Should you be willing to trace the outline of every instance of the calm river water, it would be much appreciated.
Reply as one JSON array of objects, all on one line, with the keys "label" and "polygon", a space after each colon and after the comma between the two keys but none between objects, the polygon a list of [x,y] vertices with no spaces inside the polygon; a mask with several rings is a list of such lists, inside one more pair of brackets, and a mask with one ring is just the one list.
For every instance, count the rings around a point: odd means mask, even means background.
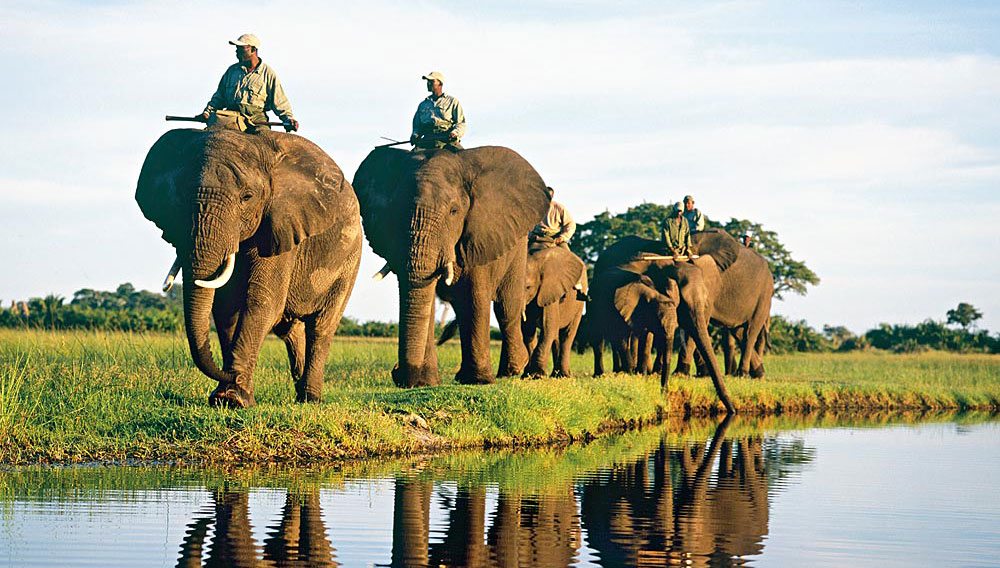
[{"label": "calm river water", "polygon": [[733,420],[723,424],[703,423],[628,433],[583,445],[544,450],[465,453],[426,458],[340,465],[334,468],[213,471],[176,468],[76,467],[0,471],[0,566],[728,566],[1000,566],[1000,424],[989,417],[961,415],[903,424],[903,418],[854,420],[849,426],[826,417],[799,423]]}]

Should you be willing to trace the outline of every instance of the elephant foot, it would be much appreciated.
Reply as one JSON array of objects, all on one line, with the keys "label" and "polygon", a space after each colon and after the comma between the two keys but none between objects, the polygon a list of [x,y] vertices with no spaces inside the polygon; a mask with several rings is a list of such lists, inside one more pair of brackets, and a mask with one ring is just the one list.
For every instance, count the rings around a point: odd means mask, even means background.
[{"label": "elephant foot", "polygon": [[673,375],[681,375],[686,376],[690,374],[690,364],[684,363],[678,363],[673,372]]},{"label": "elephant foot", "polygon": [[242,408],[254,407],[256,403],[252,392],[244,388],[237,383],[224,383],[220,382],[216,389],[209,395],[208,402],[211,407]]},{"label": "elephant foot", "polygon": [[322,401],[322,397],[321,392],[312,392],[303,384],[296,383],[296,402],[301,403],[317,403]]},{"label": "elephant foot", "polygon": [[555,369],[551,375],[551,377],[556,378],[567,378],[571,377],[571,372],[567,369]]},{"label": "elephant foot", "polygon": [[394,384],[400,388],[411,388],[429,386],[438,386],[440,382],[437,372],[437,368],[423,367],[410,369],[409,372],[405,372],[397,365],[391,370],[391,376]]},{"label": "elephant foot", "polygon": [[495,382],[495,379],[489,371],[483,372],[477,372],[474,370],[460,369],[455,378],[457,383],[469,385],[476,385],[491,384]]}]

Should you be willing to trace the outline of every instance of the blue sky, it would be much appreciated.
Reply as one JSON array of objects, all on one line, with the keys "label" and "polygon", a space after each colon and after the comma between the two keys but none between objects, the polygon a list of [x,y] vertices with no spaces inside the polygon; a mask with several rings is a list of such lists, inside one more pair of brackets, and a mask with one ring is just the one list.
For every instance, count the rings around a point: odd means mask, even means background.
[{"label": "blue sky", "polygon": [[[192,114],[200,110],[234,56],[227,40],[247,31],[260,36],[262,57],[280,74],[302,127],[301,134],[320,144],[350,176],[379,136],[405,137],[414,107],[425,94],[420,75],[436,68],[448,76],[447,90],[462,100],[470,124],[465,146],[496,144],[512,147],[531,161],[579,221],[646,201],[665,203],[690,192],[711,218],[742,217],[765,223],[824,280],[806,296],[775,303],[774,311],[814,324],[843,324],[860,332],[880,322],[912,322],[939,317],[963,300],[984,311],[983,327],[1000,330],[1000,138],[1000,6],[985,2],[534,2],[326,2],[241,4],[12,2],[0,6],[1,52],[11,87],[0,92],[7,130],[0,143],[0,300],[132,283],[156,290],[172,260],[172,251],[132,201],[136,178],[147,148],[168,126],[164,114]],[[347,313],[362,319],[396,319],[395,281],[371,282],[368,277],[381,263],[368,251]]]}]

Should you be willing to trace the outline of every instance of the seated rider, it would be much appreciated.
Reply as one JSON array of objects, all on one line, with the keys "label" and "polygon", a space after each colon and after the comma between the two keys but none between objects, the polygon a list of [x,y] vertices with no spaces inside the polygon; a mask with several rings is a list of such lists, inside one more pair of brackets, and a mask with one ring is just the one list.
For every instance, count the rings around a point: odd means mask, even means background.
[{"label": "seated rider", "polygon": [[[277,114],[286,131],[298,131],[299,123],[293,116],[291,106],[280,82],[273,69],[261,60],[257,53],[260,43],[259,39],[253,34],[243,34],[237,39],[228,42],[236,47],[237,63],[229,67],[222,77],[216,90],[200,116],[205,119],[209,118],[212,112],[219,110],[227,110],[239,112],[255,124],[262,125],[268,121],[266,112],[271,111]],[[270,128],[265,125],[258,128]]]},{"label": "seated rider", "polygon": [[740,242],[747,248],[754,248],[753,239],[753,234],[751,229],[746,229],[748,230],[744,231],[740,238]]},{"label": "seated rider", "polygon": [[685,210],[684,205],[680,202],[676,202],[669,218],[665,220],[661,229],[662,240],[666,245],[667,251],[674,256],[691,256],[692,246],[691,248],[690,229],[688,221],[684,215]]},{"label": "seated rider", "polygon": [[546,187],[550,200],[550,204],[547,214],[529,234],[529,243],[546,242],[569,249],[568,242],[575,232],[576,224],[568,212],[564,205],[552,199],[554,192],[553,187]]},{"label": "seated rider", "polygon": [[684,215],[689,223],[689,227],[692,232],[705,230],[705,218],[702,212],[695,207],[695,202],[693,196],[689,195],[686,195],[683,200],[684,206]]},{"label": "seated rider", "polygon": [[447,147],[462,150],[460,142],[465,133],[466,123],[462,107],[457,99],[443,92],[444,77],[442,73],[435,71],[421,77],[426,81],[427,89],[431,94],[419,103],[418,108],[413,118],[410,141],[415,148],[436,149]]},{"label": "seated rider", "polygon": [[[529,234],[529,253],[533,251],[556,246],[569,249],[568,242],[576,231],[576,224],[568,212],[564,205],[552,199],[555,190],[551,187],[546,187],[550,200],[550,204],[547,214]],[[577,300],[586,302],[590,300],[584,285],[586,273],[585,270],[574,286]]]}]

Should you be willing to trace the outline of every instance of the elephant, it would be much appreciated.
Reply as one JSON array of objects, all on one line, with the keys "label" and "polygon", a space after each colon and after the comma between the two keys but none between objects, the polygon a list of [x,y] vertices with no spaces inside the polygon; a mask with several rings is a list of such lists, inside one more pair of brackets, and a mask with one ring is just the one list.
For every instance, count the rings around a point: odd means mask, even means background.
[{"label": "elephant", "polygon": [[[710,309],[710,321],[735,335],[741,360],[732,373],[739,376],[763,377],[765,372],[762,359],[770,321],[770,308],[773,295],[774,281],[766,260],[754,250],[740,245],[724,231],[706,231],[692,235],[692,241],[699,250],[709,250],[735,247],[736,259],[724,269],[718,264],[707,262],[704,258],[694,259],[691,264],[699,268],[702,274],[697,278],[705,283]],[[683,344],[675,373],[685,374],[689,371],[693,354],[692,343],[694,338],[689,336]],[[728,361],[732,356],[729,347],[724,342],[723,349]],[[710,366],[717,363],[712,356],[706,363]]]},{"label": "elephant", "polygon": [[[551,352],[553,360],[553,376],[570,376],[569,364],[572,346],[583,314],[584,302],[577,298],[577,283],[582,285],[582,292],[586,293],[586,267],[582,260],[568,249],[561,246],[551,246],[528,251],[525,280],[525,316],[522,325],[522,333],[530,358],[525,375],[546,375],[546,360]],[[536,333],[540,331],[536,341]]]},{"label": "elephant", "polygon": [[661,384],[665,387],[668,377],[664,369],[668,369],[675,333],[678,325],[677,312],[680,296],[676,283],[665,277],[659,286],[649,277],[650,262],[638,263],[628,263],[596,273],[588,311],[590,322],[600,333],[592,337],[594,356],[594,376],[601,376],[604,372],[603,355],[604,341],[610,341],[617,363],[616,371],[649,373],[654,368],[649,358],[649,347],[656,346],[659,364],[655,367],[660,370]]},{"label": "elephant", "polygon": [[[185,332],[196,367],[219,384],[209,397],[209,404],[245,408],[255,405],[253,375],[261,345],[268,332],[274,331],[286,344],[298,402],[321,401],[325,360],[355,281],[360,262],[362,242],[358,201],[337,164],[315,144],[297,135],[265,131],[253,134],[214,126],[206,130],[176,129],[164,133],[149,150],[139,177],[135,197],[144,216],[162,230],[162,237],[176,249],[177,259],[168,276],[167,289],[178,271],[183,268]],[[222,369],[213,358],[209,336],[211,315],[216,325],[222,353]]]},{"label": "elephant", "polygon": [[[727,391],[714,352],[708,329],[709,320],[715,318],[717,310],[715,304],[719,304],[721,325],[737,326],[736,318],[743,316],[739,324],[755,318],[762,312],[765,320],[770,308],[770,287],[768,291],[766,306],[753,289],[743,290],[739,288],[753,283],[752,275],[764,276],[756,273],[755,259],[741,254],[745,249],[726,233],[719,231],[696,233],[702,237],[693,241],[702,255],[687,261],[676,261],[670,256],[662,255],[664,243],[636,236],[628,236],[613,244],[601,254],[595,267],[595,283],[603,274],[618,270],[646,276],[656,290],[664,292],[676,285],[680,300],[677,306],[678,323],[690,340],[694,341],[707,364],[718,396],[729,413],[736,412]],[[668,370],[661,365],[661,385],[666,388]],[[723,279],[722,275],[729,271],[735,272]],[[752,317],[739,311],[744,308],[747,313],[753,312]],[[764,274],[770,277],[764,262]]]},{"label": "elephant", "polygon": [[525,304],[523,283],[526,267],[528,232],[546,215],[550,200],[543,179],[525,159],[509,148],[488,146],[461,150],[413,151],[382,147],[373,149],[358,168],[353,184],[360,203],[364,231],[373,251],[387,261],[379,274],[396,273],[399,286],[399,330],[398,361],[391,374],[395,385],[402,387],[430,386],[440,384],[433,333],[435,292],[451,304],[458,322],[461,344],[461,364],[455,379],[462,384],[482,384],[494,382],[489,349],[489,309],[491,301],[503,336],[498,376],[519,375],[528,361],[520,325]]}]

